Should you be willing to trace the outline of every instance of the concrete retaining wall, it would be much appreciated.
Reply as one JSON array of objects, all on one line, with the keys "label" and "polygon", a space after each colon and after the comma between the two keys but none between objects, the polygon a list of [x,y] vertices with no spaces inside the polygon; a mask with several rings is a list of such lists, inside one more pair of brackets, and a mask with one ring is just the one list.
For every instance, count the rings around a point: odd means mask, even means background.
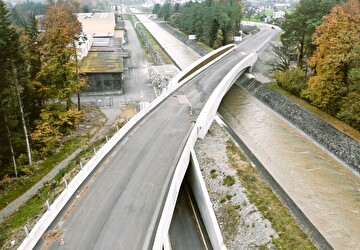
[{"label": "concrete retaining wall", "polygon": [[194,150],[192,148],[191,153],[191,166],[189,170],[188,178],[197,204],[209,236],[211,242],[214,249],[219,249],[223,250],[226,249],[221,233],[212,205],[200,168],[196,155]]},{"label": "concrete retaining wall", "polygon": [[302,131],[323,147],[348,165],[350,169],[360,174],[360,143],[351,138],[324,121],[312,113],[309,112],[285,97],[279,94],[260,82],[253,79],[242,83],[241,86],[243,88],[259,99],[290,122],[296,127]]},{"label": "concrete retaining wall", "polygon": [[[153,47],[146,34],[141,25],[139,25],[140,22],[138,21],[132,24],[134,25],[134,26],[143,40],[147,49],[148,50],[155,65],[164,65],[164,63],[161,57],[158,53]],[[134,14],[132,17],[132,20],[136,19],[137,21],[137,19]]]}]

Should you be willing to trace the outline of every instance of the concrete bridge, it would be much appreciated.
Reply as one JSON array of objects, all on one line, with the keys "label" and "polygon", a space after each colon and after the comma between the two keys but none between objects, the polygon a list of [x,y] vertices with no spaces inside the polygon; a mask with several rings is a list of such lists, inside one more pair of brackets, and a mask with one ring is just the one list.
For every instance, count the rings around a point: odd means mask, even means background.
[{"label": "concrete bridge", "polygon": [[[83,170],[72,181],[31,231],[19,249],[39,248],[43,242],[38,240],[52,223],[59,223],[59,229],[63,231],[67,243],[63,249],[160,249],[169,247],[168,231],[181,183],[190,163],[197,166],[192,149],[197,139],[204,137],[213,120],[219,104],[222,98],[233,83],[246,70],[250,70],[257,58],[256,51],[262,47],[274,33],[269,32],[255,36],[239,47],[229,45],[211,53],[189,66],[173,79],[165,92],[145,109],[132,119],[85,165]],[[191,185],[211,241],[214,249],[225,249],[213,211],[198,169],[191,168]],[[80,197],[65,220],[61,219],[63,209],[73,197],[76,192],[80,192]],[[78,191],[95,169],[98,173],[94,182],[87,183],[84,191]],[[58,245],[50,244],[50,249],[55,249]]]}]

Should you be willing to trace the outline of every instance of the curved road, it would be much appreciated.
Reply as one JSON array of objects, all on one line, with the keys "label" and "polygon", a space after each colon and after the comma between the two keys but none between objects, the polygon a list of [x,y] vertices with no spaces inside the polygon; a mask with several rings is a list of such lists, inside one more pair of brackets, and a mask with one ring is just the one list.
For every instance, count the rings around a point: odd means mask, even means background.
[{"label": "curved road", "polygon": [[[183,101],[185,97],[195,110],[196,114],[199,113],[213,90],[231,68],[249,53],[259,49],[264,43],[268,37],[273,35],[276,31],[272,30],[267,30],[244,42],[241,47],[190,81],[151,112],[115,147],[110,155],[104,160],[94,181],[88,186],[75,207],[64,221],[59,222],[59,229],[64,232],[63,237],[67,244],[60,249],[146,249],[151,248],[158,222],[166,196],[167,191],[183,145],[193,125],[193,120],[197,116],[190,116],[188,104]],[[55,249],[59,248],[58,242],[53,242],[48,249]]]}]

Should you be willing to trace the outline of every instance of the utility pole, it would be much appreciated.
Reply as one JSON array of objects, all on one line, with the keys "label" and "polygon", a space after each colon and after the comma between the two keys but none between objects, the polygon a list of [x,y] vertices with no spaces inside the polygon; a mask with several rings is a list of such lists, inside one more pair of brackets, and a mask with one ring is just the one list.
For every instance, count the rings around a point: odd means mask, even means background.
[{"label": "utility pole", "polygon": [[77,88],[78,86],[77,101],[78,111],[81,111],[80,93],[80,88],[79,65],[78,66],[79,62],[78,59],[76,43],[74,39],[73,45],[75,50],[75,58],[76,74]]}]

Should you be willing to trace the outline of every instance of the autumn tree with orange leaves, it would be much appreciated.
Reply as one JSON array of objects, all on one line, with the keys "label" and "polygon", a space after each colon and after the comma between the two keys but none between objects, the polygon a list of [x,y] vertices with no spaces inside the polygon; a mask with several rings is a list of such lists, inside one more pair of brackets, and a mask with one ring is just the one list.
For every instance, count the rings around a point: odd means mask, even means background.
[{"label": "autumn tree with orange leaves", "polygon": [[309,64],[313,69],[313,74],[310,78],[308,84],[308,89],[302,94],[315,105],[331,114],[351,123],[355,128],[360,129],[360,91],[359,80],[352,77],[354,70],[359,67],[359,59],[360,34],[360,2],[357,0],[351,0],[346,3],[334,8],[329,15],[324,16],[322,24],[318,26],[313,36],[313,42],[317,47],[316,51],[309,60]]},{"label": "autumn tree with orange leaves", "polygon": [[75,4],[69,0],[59,0],[50,5],[43,23],[45,30],[41,38],[42,45],[41,49],[42,53],[42,68],[38,75],[38,79],[41,83],[47,93],[47,97],[61,102],[65,101],[67,104],[67,110],[69,110],[71,106],[71,94],[76,93],[78,88],[76,78],[76,73],[74,55],[74,49],[72,45],[74,41],[75,36],[80,34],[82,30],[81,24],[74,13],[75,11]]},{"label": "autumn tree with orange leaves", "polygon": [[66,134],[80,122],[82,115],[80,111],[72,108],[71,96],[79,91],[84,82],[79,80],[76,48],[74,40],[76,36],[80,34],[82,30],[81,24],[77,19],[75,14],[76,3],[69,0],[59,0],[53,2],[49,5],[47,14],[43,22],[44,30],[40,38],[41,42],[41,69],[37,76],[37,81],[41,84],[40,89],[48,103],[42,110],[40,116],[42,118],[37,121],[36,128],[31,135],[38,148],[45,147],[40,150],[52,152],[48,148],[54,148],[64,134]]}]

